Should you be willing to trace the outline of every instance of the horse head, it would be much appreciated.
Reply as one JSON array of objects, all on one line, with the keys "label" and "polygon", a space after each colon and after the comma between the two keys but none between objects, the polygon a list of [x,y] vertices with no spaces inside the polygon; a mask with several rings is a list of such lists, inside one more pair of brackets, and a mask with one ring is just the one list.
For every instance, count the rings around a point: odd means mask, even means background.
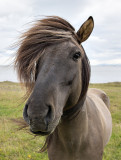
[{"label": "horse head", "polygon": [[89,82],[90,76],[90,67],[88,59],[84,50],[81,44],[84,41],[89,37],[93,29],[94,25],[93,18],[91,17],[81,26],[77,33],[76,33],[74,29],[68,22],[61,18],[57,17],[50,17],[39,21],[28,31],[24,35],[19,49],[17,53],[16,64],[18,71],[20,79],[25,82],[27,88],[30,89],[30,95],[28,99],[24,108],[23,116],[26,122],[29,124],[31,132],[42,135],[47,135],[54,131],[54,130],[59,123],[64,112],[76,106],[78,102],[83,100],[86,94]]}]

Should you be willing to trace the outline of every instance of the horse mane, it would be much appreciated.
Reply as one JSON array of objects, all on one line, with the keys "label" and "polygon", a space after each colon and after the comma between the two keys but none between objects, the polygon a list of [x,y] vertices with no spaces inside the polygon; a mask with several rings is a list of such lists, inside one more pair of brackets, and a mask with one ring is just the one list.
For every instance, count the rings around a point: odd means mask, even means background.
[{"label": "horse mane", "polygon": [[[44,18],[46,19],[39,20],[34,24],[32,28],[31,28],[21,36],[21,38],[18,51],[17,50],[15,61],[15,65],[18,75],[20,82],[25,84],[27,93],[29,96],[32,91],[36,80],[37,68],[39,61],[41,57],[44,53],[46,48],[51,45],[59,43],[70,39],[74,40],[79,44],[80,44],[79,39],[75,31],[75,30],[70,23],[63,19],[59,17],[55,16],[52,16],[48,17]],[[90,78],[90,68],[89,61],[85,53],[82,59],[82,91],[80,97],[84,98],[87,92],[88,87]],[[45,151],[49,146],[49,143],[50,145],[52,139],[52,135],[49,135],[46,139],[46,141],[41,151]]]},{"label": "horse mane", "polygon": [[15,67],[17,71],[20,82],[24,83],[28,92],[28,93],[32,91],[36,78],[37,65],[39,61],[39,60],[47,47],[53,44],[56,44],[72,38],[77,39],[77,34],[76,36],[75,30],[67,21],[61,18],[56,16],[51,16],[53,17],[48,17],[44,19],[40,20],[37,21],[32,28],[31,28],[21,36],[20,42],[19,44],[19,48],[16,54],[15,63]]}]

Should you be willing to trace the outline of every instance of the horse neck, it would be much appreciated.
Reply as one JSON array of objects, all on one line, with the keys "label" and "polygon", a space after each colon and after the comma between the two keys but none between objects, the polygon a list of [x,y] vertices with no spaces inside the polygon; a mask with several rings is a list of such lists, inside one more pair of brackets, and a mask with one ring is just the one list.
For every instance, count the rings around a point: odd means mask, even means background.
[{"label": "horse neck", "polygon": [[[61,144],[62,145],[66,147],[67,149],[71,149],[69,148],[73,146],[70,144],[75,144],[74,146],[76,145],[77,148],[84,142],[88,133],[88,120],[87,116],[86,101],[84,101],[83,106],[80,106],[80,110],[78,111],[68,119],[68,117],[64,119],[62,119],[61,123],[58,125],[57,130],[58,138]],[[82,103],[83,102],[78,102],[78,105],[81,105]]]}]

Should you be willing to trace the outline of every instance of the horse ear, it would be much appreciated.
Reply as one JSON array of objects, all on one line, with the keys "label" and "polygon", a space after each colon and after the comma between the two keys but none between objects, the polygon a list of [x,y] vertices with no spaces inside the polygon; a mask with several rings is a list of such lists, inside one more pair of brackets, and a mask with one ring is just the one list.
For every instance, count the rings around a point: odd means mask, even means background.
[{"label": "horse ear", "polygon": [[85,42],[83,41],[87,40],[91,33],[94,27],[94,22],[92,17],[90,16],[83,24],[78,31],[77,34],[79,38],[80,43]]}]

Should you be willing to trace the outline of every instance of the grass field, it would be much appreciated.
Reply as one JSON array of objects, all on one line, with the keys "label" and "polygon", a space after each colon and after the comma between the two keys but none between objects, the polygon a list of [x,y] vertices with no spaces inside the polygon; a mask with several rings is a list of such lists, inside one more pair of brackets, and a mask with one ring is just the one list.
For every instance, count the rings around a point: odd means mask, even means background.
[{"label": "grass field", "polygon": [[[40,147],[41,149],[43,142],[44,144],[44,137],[35,137],[27,132],[28,131],[22,130],[18,131],[16,124],[11,121],[12,117],[14,119],[22,117],[22,114],[24,103],[22,103],[22,98],[24,94],[24,90],[23,88],[21,89],[19,84],[10,82],[1,82],[0,85],[0,160],[48,160],[46,151],[45,153],[39,153]],[[109,143],[108,144],[105,149],[104,152],[103,160],[121,160],[121,83],[110,83],[106,84],[91,84],[90,87],[103,89],[106,92],[110,98],[111,108],[111,112],[113,120],[113,129],[112,136]]]}]

